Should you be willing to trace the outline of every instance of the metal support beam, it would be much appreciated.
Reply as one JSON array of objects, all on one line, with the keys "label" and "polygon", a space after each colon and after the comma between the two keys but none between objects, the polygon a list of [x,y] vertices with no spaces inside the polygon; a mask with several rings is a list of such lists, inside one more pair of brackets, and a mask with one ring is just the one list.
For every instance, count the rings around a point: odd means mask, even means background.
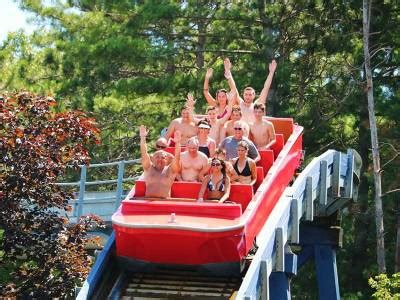
[{"label": "metal support beam", "polygon": [[318,284],[319,299],[334,300],[340,300],[340,296],[338,278],[337,268],[336,263],[336,250],[332,246],[328,245],[316,245],[314,248],[314,253]]},{"label": "metal support beam", "polygon": [[271,288],[269,289],[270,293],[269,295],[270,299],[289,300],[291,299],[290,290],[290,281],[286,273],[284,272],[272,272],[269,278],[269,283]]},{"label": "metal support beam", "polygon": [[341,229],[337,227],[326,228],[316,225],[310,225],[302,224],[300,231],[300,243],[302,250],[299,254],[298,265],[299,268],[309,260],[314,259],[315,263],[318,283],[319,299],[335,300],[339,300],[340,296],[336,263],[336,248],[341,245]]}]

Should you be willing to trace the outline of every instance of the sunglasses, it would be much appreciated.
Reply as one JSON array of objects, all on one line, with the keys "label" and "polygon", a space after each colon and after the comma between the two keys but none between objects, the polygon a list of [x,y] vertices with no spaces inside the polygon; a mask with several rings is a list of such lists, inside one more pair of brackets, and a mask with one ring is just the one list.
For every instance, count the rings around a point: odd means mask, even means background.
[{"label": "sunglasses", "polygon": [[242,128],[235,127],[234,130],[242,130]]},{"label": "sunglasses", "polygon": [[211,166],[221,166],[221,164],[219,163],[211,163]]},{"label": "sunglasses", "polygon": [[167,147],[163,145],[156,145],[156,148],[159,149],[164,149]]}]

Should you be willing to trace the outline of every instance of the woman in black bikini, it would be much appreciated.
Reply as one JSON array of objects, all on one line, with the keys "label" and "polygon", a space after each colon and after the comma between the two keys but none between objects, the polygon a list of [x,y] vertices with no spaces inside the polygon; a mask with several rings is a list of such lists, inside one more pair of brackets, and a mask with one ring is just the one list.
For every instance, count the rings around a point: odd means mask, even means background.
[{"label": "woman in black bikini", "polygon": [[257,173],[256,164],[253,159],[252,159],[247,156],[248,150],[248,144],[244,141],[239,141],[237,149],[238,153],[238,157],[233,159],[232,162],[233,168],[236,174],[232,177],[232,181],[235,182],[245,184],[254,184],[257,179]]},{"label": "woman in black bikini", "polygon": [[230,180],[226,173],[226,169],[225,162],[217,158],[213,158],[211,162],[211,170],[210,174],[205,177],[202,183],[198,198],[198,202],[202,202],[206,190],[207,188],[207,200],[213,200],[222,203],[228,199],[230,192]]},{"label": "woman in black bikini", "polygon": [[214,157],[216,147],[216,143],[209,135],[210,130],[211,126],[207,120],[201,120],[197,125],[198,128],[197,139],[199,142],[199,151],[205,154],[208,158],[213,157]]}]

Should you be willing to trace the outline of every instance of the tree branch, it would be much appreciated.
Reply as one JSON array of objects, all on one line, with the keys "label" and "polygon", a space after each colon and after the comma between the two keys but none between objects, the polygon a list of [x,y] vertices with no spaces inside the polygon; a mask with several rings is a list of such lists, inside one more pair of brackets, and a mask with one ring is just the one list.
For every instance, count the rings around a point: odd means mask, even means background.
[{"label": "tree branch", "polygon": [[400,190],[400,188],[392,190],[386,192],[381,195],[383,197],[392,193],[399,192]]}]

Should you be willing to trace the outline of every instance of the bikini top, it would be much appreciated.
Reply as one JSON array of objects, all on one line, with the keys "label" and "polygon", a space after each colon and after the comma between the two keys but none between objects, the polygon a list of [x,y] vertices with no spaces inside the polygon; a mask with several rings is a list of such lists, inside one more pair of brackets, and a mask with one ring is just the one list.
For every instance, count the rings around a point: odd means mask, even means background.
[{"label": "bikini top", "polygon": [[[221,182],[221,184],[220,184],[218,189],[216,189],[216,185],[215,187],[213,183],[211,179],[211,177],[207,184],[207,187],[209,191],[214,191],[219,190],[217,191],[224,192],[225,190],[225,183],[224,185],[225,178],[223,178],[218,182]],[[218,186],[218,183],[217,184]]]},{"label": "bikini top", "polygon": [[199,146],[199,149],[198,150],[203,153],[208,157],[210,157],[210,152],[208,146]]},{"label": "bikini top", "polygon": [[252,173],[251,172],[248,160],[246,158],[246,162],[245,166],[241,172],[239,172],[238,167],[238,158],[233,166],[234,169],[238,175],[243,176],[251,176]]},{"label": "bikini top", "polygon": [[220,119],[224,117],[227,113],[227,109],[226,108],[222,114],[218,114],[217,117],[217,119]]}]

